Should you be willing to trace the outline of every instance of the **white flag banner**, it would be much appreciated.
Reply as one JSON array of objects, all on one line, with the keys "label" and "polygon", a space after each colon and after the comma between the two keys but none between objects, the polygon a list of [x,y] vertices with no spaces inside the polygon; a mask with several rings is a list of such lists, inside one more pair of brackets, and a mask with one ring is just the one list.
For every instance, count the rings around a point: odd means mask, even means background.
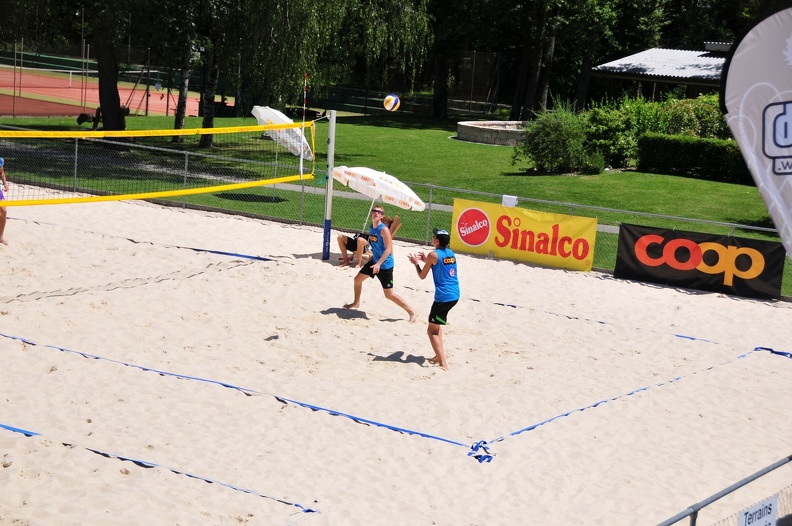
[{"label": "white flag banner", "polygon": [[756,184],[762,196],[788,255],[792,256],[792,2],[785,2],[759,18],[732,46],[721,76],[721,108]]}]

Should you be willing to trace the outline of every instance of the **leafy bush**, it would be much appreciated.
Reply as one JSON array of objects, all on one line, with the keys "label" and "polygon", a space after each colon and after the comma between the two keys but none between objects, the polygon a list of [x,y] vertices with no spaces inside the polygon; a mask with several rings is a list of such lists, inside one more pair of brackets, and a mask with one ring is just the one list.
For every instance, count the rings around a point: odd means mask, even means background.
[{"label": "leafy bush", "polygon": [[590,150],[602,152],[606,165],[618,168],[623,168],[628,166],[636,159],[638,138],[644,133],[651,131],[659,131],[662,125],[658,103],[646,101],[642,98],[630,98],[625,96],[619,101],[608,101],[598,104],[593,104],[588,111],[584,112],[584,116],[587,123],[587,145]]},{"label": "leafy bush", "polygon": [[568,104],[560,104],[556,109],[541,111],[535,120],[526,123],[525,131],[521,140],[515,147],[512,159],[513,165],[523,159],[532,162],[536,169],[544,172],[561,173],[579,170],[583,164],[586,152],[584,146],[586,135],[586,126],[582,118]]},{"label": "leafy bush", "polygon": [[596,151],[591,153],[587,153],[584,158],[581,168],[581,173],[595,175],[603,172],[605,168],[604,156],[600,152]]},{"label": "leafy bush", "polygon": [[663,104],[661,111],[663,125],[662,129],[649,130],[672,135],[685,135],[702,138],[715,138],[726,139],[732,137],[720,110],[717,95],[702,95],[695,99],[670,100]]},{"label": "leafy bush", "polygon": [[617,108],[602,106],[597,106],[584,113],[585,120],[587,124],[587,149],[598,152],[603,156],[603,162],[609,166],[622,168],[628,165],[629,159],[634,158],[637,150],[637,137],[628,129],[627,116]]},{"label": "leafy bush", "polygon": [[663,103],[648,101],[642,97],[632,98],[624,96],[620,102],[619,109],[625,114],[628,128],[636,139],[642,135],[649,132],[661,132],[663,124],[662,119],[661,108]]},{"label": "leafy bush", "polygon": [[[703,95],[695,99],[671,99],[661,102],[647,101],[641,97],[633,98],[625,96],[618,100],[592,104],[588,110],[577,114],[570,103],[557,103],[554,110],[540,112],[535,121],[527,123],[522,141],[514,148],[512,165],[523,159],[531,161],[538,170],[556,173],[582,170],[595,171],[600,164],[618,168],[633,166],[639,161],[639,140],[647,133],[657,133],[705,139],[731,139],[731,134],[721,113],[716,95]],[[665,163],[679,161],[691,175],[701,168],[708,174],[716,161],[692,160],[683,162],[673,150],[664,149],[661,155]],[[734,175],[733,169],[737,171],[730,152],[725,162],[726,178],[736,177],[741,180],[743,175]],[[702,156],[711,149],[701,145],[683,151]],[[650,155],[646,149],[641,149],[640,156]]]}]

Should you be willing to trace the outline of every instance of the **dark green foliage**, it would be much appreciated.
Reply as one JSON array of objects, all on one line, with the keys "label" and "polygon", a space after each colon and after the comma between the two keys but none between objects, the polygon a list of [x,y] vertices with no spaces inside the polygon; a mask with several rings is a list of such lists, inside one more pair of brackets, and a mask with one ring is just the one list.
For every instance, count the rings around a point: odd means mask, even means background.
[{"label": "dark green foliage", "polygon": [[[649,101],[642,98],[624,97],[620,100],[594,104],[586,111],[575,115],[569,104],[556,104],[559,109],[541,112],[536,120],[527,124],[525,139],[515,147],[513,162],[528,158],[538,170],[556,173],[594,170],[599,163],[594,161],[601,158],[603,165],[618,168],[634,166],[640,156],[653,154],[642,149],[639,153],[639,140],[645,133],[660,133],[700,139],[730,139],[731,134],[718,106],[718,98],[713,95],[704,95],[694,99],[671,99],[661,102]],[[736,144],[732,141],[725,154],[720,150],[725,147],[702,142],[691,151],[692,159],[683,165],[682,170],[700,178],[699,172],[709,174],[716,170],[724,175],[716,180],[732,181],[743,180],[746,172]],[[658,155],[661,162],[676,160],[677,153],[665,150]],[[708,160],[698,158],[712,151],[716,158]],[[580,125],[583,126],[584,142],[580,143]],[[653,159],[641,159],[643,163],[655,163]],[[662,173],[673,173],[666,170],[647,170]]]},{"label": "dark green foliage", "polygon": [[588,127],[587,134],[587,145],[591,150],[600,152],[603,158],[603,162],[609,166],[621,168],[627,166],[629,159],[634,157],[637,146],[637,139],[628,128],[627,114],[616,108],[604,106],[596,106],[585,113]]},{"label": "dark green foliage", "polygon": [[605,168],[605,161],[602,153],[595,151],[596,152],[587,153],[584,158],[582,164],[580,171],[584,174],[595,175],[602,173]]},{"label": "dark green foliage", "polygon": [[662,104],[660,111],[661,121],[664,127],[659,132],[675,135],[685,135],[703,138],[719,138],[724,139],[732,137],[718,105],[718,98],[712,94],[708,96],[701,96],[695,99],[686,99],[672,100]]},{"label": "dark green foliage", "polygon": [[522,141],[516,145],[513,157],[513,165],[522,159],[526,159],[532,163],[538,171],[557,173],[576,171],[582,167],[585,154],[584,144],[586,137],[585,123],[579,115],[563,105],[559,105],[559,109],[541,112],[534,121],[530,121],[526,124],[525,131]]},{"label": "dark green foliage", "polygon": [[754,184],[737,144],[732,140],[698,138],[682,135],[667,135],[647,133],[638,140],[639,155],[638,170],[656,173],[680,176],[706,180],[747,185]]}]

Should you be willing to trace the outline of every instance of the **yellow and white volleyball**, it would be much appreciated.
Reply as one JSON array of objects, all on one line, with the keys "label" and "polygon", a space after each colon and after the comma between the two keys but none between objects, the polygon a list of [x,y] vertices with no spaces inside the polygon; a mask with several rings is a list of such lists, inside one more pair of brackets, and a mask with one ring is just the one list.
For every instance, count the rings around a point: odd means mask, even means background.
[{"label": "yellow and white volleyball", "polygon": [[389,111],[396,111],[400,105],[400,101],[399,97],[394,94],[389,94],[384,98],[383,104],[384,108]]}]

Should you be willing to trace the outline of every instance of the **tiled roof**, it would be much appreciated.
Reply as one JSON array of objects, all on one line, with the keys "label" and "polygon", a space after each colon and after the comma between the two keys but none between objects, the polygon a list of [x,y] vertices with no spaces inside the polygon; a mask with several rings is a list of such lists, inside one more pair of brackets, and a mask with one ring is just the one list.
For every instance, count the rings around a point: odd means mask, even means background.
[{"label": "tiled roof", "polygon": [[654,48],[613,61],[593,67],[591,72],[595,75],[606,76],[635,80],[649,80],[679,84],[689,84],[715,86],[720,84],[721,71],[725,61],[725,54],[716,52],[681,50],[658,48]]}]

